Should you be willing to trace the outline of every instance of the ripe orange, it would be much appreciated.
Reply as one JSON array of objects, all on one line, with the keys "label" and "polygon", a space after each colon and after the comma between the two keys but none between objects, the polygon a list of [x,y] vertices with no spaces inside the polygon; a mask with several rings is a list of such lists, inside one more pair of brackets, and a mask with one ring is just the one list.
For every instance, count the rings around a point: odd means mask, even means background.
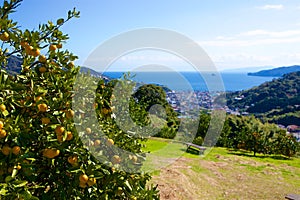
[{"label": "ripe orange", "polygon": [[8,156],[10,154],[11,150],[11,148],[10,147],[6,145],[7,146],[3,146],[1,150],[4,155]]},{"label": "ripe orange", "polygon": [[58,49],[62,48],[62,43],[59,43],[56,45]]},{"label": "ripe orange", "polygon": [[81,174],[79,177],[79,181],[82,183],[87,183],[88,179],[89,179],[87,175],[85,174]]},{"label": "ripe orange", "polygon": [[38,108],[39,112],[46,112],[48,108],[47,104],[43,103],[42,104],[38,104]]},{"label": "ripe orange", "polygon": [[0,128],[1,130],[4,126],[4,125],[3,121],[0,121]]},{"label": "ripe orange", "polygon": [[78,161],[78,157],[76,156],[69,156],[68,158],[68,162],[72,165],[76,164]]},{"label": "ripe orange", "polygon": [[22,41],[21,40],[20,44],[24,49],[27,45],[28,47],[28,42],[24,41]]},{"label": "ripe orange", "polygon": [[135,164],[138,160],[137,156],[134,155],[134,157],[133,155],[131,160],[132,160]]},{"label": "ripe orange", "polygon": [[58,47],[54,44],[51,44],[49,47],[50,52],[51,51],[55,51],[57,48]]},{"label": "ripe orange", "polygon": [[21,168],[22,168],[20,164],[19,164],[13,168],[16,168],[14,169],[21,170]]},{"label": "ripe orange", "polygon": [[0,132],[0,138],[5,138],[7,135],[7,133],[3,128]]},{"label": "ripe orange", "polygon": [[37,102],[43,99],[42,98],[41,96],[37,96],[36,98],[35,96],[35,102]]},{"label": "ripe orange", "polygon": [[114,155],[111,161],[112,161],[113,164],[119,164],[121,161],[121,159],[118,155]]},{"label": "ripe orange", "polygon": [[34,49],[31,51],[31,55],[35,57],[39,56],[40,54],[40,49],[36,48],[38,49]]},{"label": "ripe orange", "polygon": [[52,149],[46,148],[48,149],[44,149],[43,154],[43,156],[47,158],[51,158],[51,159],[59,155],[60,154],[60,150],[56,149]]},{"label": "ripe orange", "polygon": [[50,119],[46,117],[44,117],[41,119],[43,125],[44,124],[49,124],[50,123]]},{"label": "ripe orange", "polygon": [[21,149],[19,146],[15,146],[12,148],[12,152],[14,155],[18,155],[20,153]]},{"label": "ripe orange", "polygon": [[45,63],[47,60],[45,55],[40,55],[38,59],[40,61],[38,62]]},{"label": "ripe orange", "polygon": [[95,140],[94,144],[95,146],[99,146],[101,144],[101,140],[97,139],[98,140]]},{"label": "ripe orange", "polygon": [[87,134],[91,134],[92,132],[91,128],[86,128],[86,132]]},{"label": "ripe orange", "polygon": [[3,104],[0,105],[0,110],[3,111],[5,111],[6,110],[6,106]]},{"label": "ripe orange", "polygon": [[63,141],[63,136],[61,135],[57,135],[57,138],[58,142],[62,143],[64,140]]},{"label": "ripe orange", "polygon": [[73,136],[72,132],[68,131],[67,134],[66,140],[68,141],[72,140]]},{"label": "ripe orange", "polygon": [[92,186],[96,184],[96,179],[94,178],[89,178],[87,182],[88,186]]},{"label": "ripe orange", "polygon": [[62,135],[64,133],[65,129],[65,128],[59,125],[55,128],[55,131],[56,135]]},{"label": "ripe orange", "polygon": [[6,32],[5,32],[0,35],[0,39],[3,41],[8,41],[9,39],[9,34]]},{"label": "ripe orange", "polygon": [[88,187],[87,186],[86,183],[80,182],[79,183],[79,187],[84,188]]},{"label": "ripe orange", "polygon": [[47,68],[43,66],[39,67],[39,72],[41,73],[45,73],[47,70]]},{"label": "ripe orange", "polygon": [[72,119],[74,117],[75,113],[73,110],[69,110],[65,112],[67,120],[68,119]]},{"label": "ripe orange", "polygon": [[26,46],[25,47],[25,53],[28,55],[32,55],[33,50],[34,48],[32,46],[28,45]]},{"label": "ripe orange", "polygon": [[108,146],[110,146],[114,145],[114,143],[113,139],[108,139],[106,142],[107,147]]}]

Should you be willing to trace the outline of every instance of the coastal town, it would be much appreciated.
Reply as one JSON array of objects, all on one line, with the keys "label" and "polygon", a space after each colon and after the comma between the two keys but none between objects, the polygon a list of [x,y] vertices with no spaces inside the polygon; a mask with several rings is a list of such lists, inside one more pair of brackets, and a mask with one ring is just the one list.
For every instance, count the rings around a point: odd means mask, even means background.
[{"label": "coastal town", "polygon": [[[198,117],[198,113],[192,111],[199,110],[206,110],[209,112],[215,109],[222,110],[226,111],[226,114],[247,116],[251,114],[245,111],[241,111],[238,109],[230,109],[226,104],[222,106],[214,104],[214,98],[222,93],[218,92],[213,93],[213,94],[207,91],[167,91],[166,93],[168,102],[172,107],[175,111],[179,113],[179,117],[188,117],[192,118],[194,117]],[[300,142],[300,126],[292,124],[287,126],[281,124],[277,124],[279,128],[285,129],[288,134],[292,134]],[[236,102],[244,98],[243,95],[235,98]]]}]

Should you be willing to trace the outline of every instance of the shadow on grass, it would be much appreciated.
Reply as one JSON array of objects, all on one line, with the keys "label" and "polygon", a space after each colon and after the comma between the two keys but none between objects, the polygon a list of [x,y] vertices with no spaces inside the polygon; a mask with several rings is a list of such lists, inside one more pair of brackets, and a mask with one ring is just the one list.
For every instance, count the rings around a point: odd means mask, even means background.
[{"label": "shadow on grass", "polygon": [[254,156],[253,153],[254,152],[245,151],[247,150],[242,150],[228,149],[228,154],[240,156],[255,158],[262,158],[260,159],[270,158],[276,160],[291,160],[291,158],[285,157],[287,156],[279,155],[266,155],[258,154]]}]

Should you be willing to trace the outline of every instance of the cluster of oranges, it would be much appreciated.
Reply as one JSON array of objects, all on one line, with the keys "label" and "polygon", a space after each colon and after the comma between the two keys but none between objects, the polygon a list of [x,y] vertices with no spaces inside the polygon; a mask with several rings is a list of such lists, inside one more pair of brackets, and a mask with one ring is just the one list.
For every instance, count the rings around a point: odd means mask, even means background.
[{"label": "cluster of oranges", "polygon": [[1,150],[2,153],[6,156],[10,155],[10,153],[13,153],[15,155],[19,155],[21,150],[22,149],[18,146],[15,146],[12,148],[8,145],[7,144],[3,146]]},{"label": "cluster of oranges", "polygon": [[30,56],[36,57],[40,55],[40,49],[38,48],[36,48],[32,46],[27,42],[26,41],[22,41],[20,44],[22,48],[23,47],[24,49],[26,54]]},{"label": "cluster of oranges", "polygon": [[[72,140],[73,136],[72,132],[70,131],[68,131],[65,133],[65,128],[64,127],[59,125],[59,127],[58,125],[55,129],[55,131],[57,138],[57,140],[61,143],[65,141],[65,140],[68,141]],[[64,136],[64,132],[65,134]]]},{"label": "cluster of oranges", "polygon": [[88,186],[92,186],[96,184],[96,179],[94,177],[90,177],[90,178],[85,174],[81,174],[79,177],[79,186],[82,188],[86,188]]},{"label": "cluster of oranges", "polygon": [[4,125],[3,121],[0,121],[0,138],[5,138],[7,136],[7,132],[3,129]]}]

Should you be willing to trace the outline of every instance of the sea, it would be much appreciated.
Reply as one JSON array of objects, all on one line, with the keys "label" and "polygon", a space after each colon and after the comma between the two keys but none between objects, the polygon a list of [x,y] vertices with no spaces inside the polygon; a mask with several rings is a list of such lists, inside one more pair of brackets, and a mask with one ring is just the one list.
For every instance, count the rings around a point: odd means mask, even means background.
[{"label": "sea", "polygon": [[[140,83],[149,84],[155,84],[165,86],[172,90],[177,91],[225,91],[229,92],[246,90],[259,85],[265,82],[275,79],[275,77],[270,77],[248,76],[246,72],[231,73],[227,72],[216,73],[212,72],[206,72],[202,73],[196,72],[130,72],[130,79],[136,81]],[[124,72],[104,72],[103,74],[111,78],[117,79],[123,76]]]}]

